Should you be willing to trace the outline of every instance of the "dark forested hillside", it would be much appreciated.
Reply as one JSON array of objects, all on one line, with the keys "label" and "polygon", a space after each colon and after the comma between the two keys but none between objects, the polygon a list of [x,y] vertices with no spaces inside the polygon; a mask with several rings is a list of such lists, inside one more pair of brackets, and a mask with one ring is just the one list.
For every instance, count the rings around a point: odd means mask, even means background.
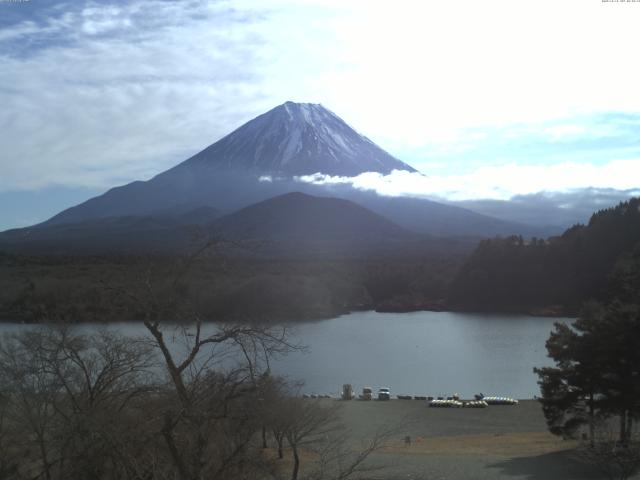
[{"label": "dark forested hillside", "polygon": [[175,282],[180,277],[179,287],[182,297],[188,299],[206,320],[236,320],[266,322],[327,318],[358,309],[415,310],[434,304],[445,295],[446,288],[464,260],[464,255],[322,260],[218,256],[214,249],[203,252],[195,261],[175,256],[110,255],[94,256],[27,256],[0,253],[0,321],[41,322],[74,322],[140,320],[145,314],[134,301],[130,304],[114,298],[122,289],[132,298],[146,298],[151,290],[161,297],[166,288],[171,293],[177,288]]},{"label": "dark forested hillside", "polygon": [[529,243],[517,236],[484,240],[465,264],[450,287],[448,302],[452,307],[462,309],[509,311],[534,311],[538,313],[572,313],[578,310],[583,301],[589,298],[605,299],[607,295],[608,277],[617,260],[640,242],[640,199],[634,198],[615,207],[597,212],[591,218],[587,226],[577,225],[567,230],[563,235],[546,240],[532,239]]}]

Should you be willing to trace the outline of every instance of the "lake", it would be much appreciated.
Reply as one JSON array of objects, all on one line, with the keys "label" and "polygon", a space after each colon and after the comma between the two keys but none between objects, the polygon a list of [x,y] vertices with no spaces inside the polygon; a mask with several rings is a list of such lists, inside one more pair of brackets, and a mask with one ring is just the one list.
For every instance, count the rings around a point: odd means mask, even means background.
[{"label": "lake", "polygon": [[[309,347],[306,353],[296,352],[274,362],[271,369],[276,373],[305,381],[302,393],[310,393],[338,395],[343,383],[352,383],[358,392],[365,386],[390,388],[393,395],[398,394],[445,396],[454,393],[469,397],[476,393],[529,398],[540,394],[532,367],[552,364],[546,356],[545,342],[556,321],[570,323],[571,319],[545,318],[515,315],[438,312],[389,313],[357,312],[331,319],[294,325],[293,330],[296,341]],[[141,324],[119,323],[109,325],[129,335],[142,335],[147,333]],[[27,327],[17,324],[0,324],[0,333]],[[96,328],[91,325],[82,325],[82,329]]]}]

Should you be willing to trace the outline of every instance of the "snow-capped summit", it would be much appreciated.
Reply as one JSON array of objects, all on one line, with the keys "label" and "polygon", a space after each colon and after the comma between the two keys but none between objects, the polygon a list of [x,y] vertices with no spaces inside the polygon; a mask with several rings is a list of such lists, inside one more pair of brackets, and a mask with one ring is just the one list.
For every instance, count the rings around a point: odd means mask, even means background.
[{"label": "snow-capped summit", "polygon": [[240,170],[288,176],[318,173],[350,176],[369,171],[388,173],[395,169],[415,171],[412,167],[395,158],[377,146],[366,137],[358,133],[332,112],[319,104],[286,102],[248,122],[217,142],[183,163],[178,168],[189,168],[195,166],[208,166],[215,169]]}]

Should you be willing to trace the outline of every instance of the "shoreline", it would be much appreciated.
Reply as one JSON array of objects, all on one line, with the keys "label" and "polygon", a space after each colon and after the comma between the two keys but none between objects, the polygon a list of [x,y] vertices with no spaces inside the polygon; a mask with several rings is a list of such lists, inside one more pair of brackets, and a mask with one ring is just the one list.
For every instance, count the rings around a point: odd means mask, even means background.
[{"label": "shoreline", "polygon": [[[523,317],[576,319],[580,315],[574,312],[555,310],[542,310],[538,309],[527,311],[493,310],[474,310],[450,308],[376,308],[362,308],[338,310],[326,315],[309,315],[296,320],[288,319],[283,320],[267,319],[261,321],[247,322],[239,321],[235,323],[254,323],[262,325],[287,326],[308,323],[312,323],[335,319],[343,316],[361,312],[372,312],[384,314],[391,313],[403,314],[408,313],[430,312],[435,313],[456,313],[474,315],[496,315],[505,316],[510,315]],[[0,317],[0,324],[23,325],[55,325],[59,324],[74,325],[98,324],[105,325],[124,323],[132,324],[141,323],[143,319],[117,320],[99,320],[93,319],[85,321],[63,322],[32,322],[24,320],[16,320],[6,317]],[[234,323],[231,320],[216,320],[204,319],[203,324],[228,323]],[[167,324],[177,324],[190,322],[176,322],[166,321]]]},{"label": "shoreline", "polygon": [[530,309],[520,310],[514,310],[506,309],[502,310],[488,309],[478,309],[456,308],[455,306],[437,303],[435,304],[428,303],[420,306],[406,305],[397,305],[383,304],[375,307],[374,311],[381,313],[409,313],[421,311],[479,314],[491,314],[520,315],[545,318],[577,318],[579,315],[579,311],[558,306],[539,307]]}]

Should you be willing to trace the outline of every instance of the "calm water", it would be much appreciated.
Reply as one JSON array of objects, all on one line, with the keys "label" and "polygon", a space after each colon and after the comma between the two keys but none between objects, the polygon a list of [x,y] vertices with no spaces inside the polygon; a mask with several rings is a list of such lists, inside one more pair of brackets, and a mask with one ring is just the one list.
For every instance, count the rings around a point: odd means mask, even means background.
[{"label": "calm water", "polygon": [[[272,365],[273,372],[306,381],[302,392],[324,394],[338,394],[343,383],[351,383],[359,392],[363,386],[390,387],[393,394],[447,395],[455,392],[467,397],[479,392],[489,395],[505,395],[521,398],[530,398],[539,393],[532,367],[550,365],[544,346],[555,321],[570,322],[570,319],[555,319],[508,315],[437,312],[393,313],[358,312],[332,319],[298,325],[294,331],[295,339],[309,347],[308,352],[291,354]],[[110,326],[131,335],[145,335],[143,325],[121,323]],[[26,327],[13,324],[0,324],[0,333]],[[96,328],[90,325],[81,327],[87,329]]]}]

